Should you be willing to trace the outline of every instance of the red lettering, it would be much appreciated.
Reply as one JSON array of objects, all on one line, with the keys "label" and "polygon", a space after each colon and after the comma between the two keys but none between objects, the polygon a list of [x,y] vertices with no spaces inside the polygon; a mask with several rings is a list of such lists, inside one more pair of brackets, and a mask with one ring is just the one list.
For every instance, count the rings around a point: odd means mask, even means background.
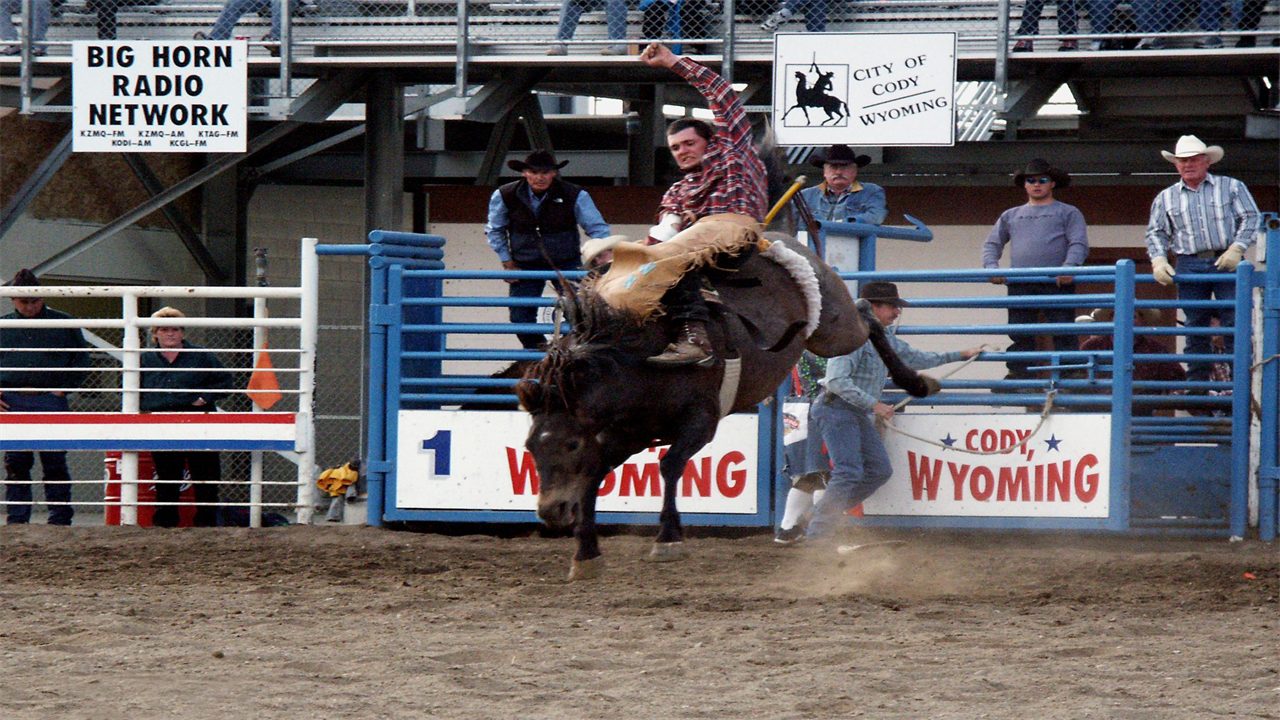
[{"label": "red lettering", "polygon": [[975,429],[967,432],[965,439],[967,449],[972,450],[978,450],[979,448],[976,439],[979,434],[979,430]]},{"label": "red lettering", "polygon": [[999,434],[999,447],[1003,448],[1006,454],[1012,452],[1017,447],[1018,439],[1016,433],[1012,430],[1001,430]]},{"label": "red lettering", "polygon": [[621,481],[619,488],[619,496],[626,497],[634,490],[637,497],[645,496],[647,483],[649,496],[660,496],[659,481],[659,467],[657,463],[645,463],[642,471],[638,471],[635,463],[626,463],[622,466]]},{"label": "red lettering", "polygon": [[976,500],[981,501],[985,501],[989,500],[994,490],[995,478],[990,468],[983,466],[977,466],[973,470],[970,476],[970,494]]},{"label": "red lettering", "polygon": [[1035,484],[1034,499],[1037,502],[1044,502],[1044,465],[1037,465],[1035,468],[1034,480]]},{"label": "red lettering", "polygon": [[930,459],[924,456],[919,456],[919,463],[915,453],[908,451],[911,487],[914,500],[918,501],[922,500],[922,494],[926,494],[929,501],[936,500],[938,485],[941,476],[942,460],[933,460],[930,466]]},{"label": "red lettering", "polygon": [[954,500],[958,502],[963,500],[963,489],[964,483],[969,471],[969,465],[964,465],[958,466],[954,463],[948,463],[948,467],[953,481],[954,489]]},{"label": "red lettering", "polygon": [[[1015,430],[1017,437],[1017,442],[1020,443],[1024,440],[1031,434],[1031,430],[1020,430]],[[1034,449],[1027,445],[1023,445],[1023,452],[1025,455],[1027,460],[1029,461],[1034,453]]]},{"label": "red lettering", "polygon": [[1030,486],[1028,469],[1024,466],[1014,468],[1004,467],[1000,468],[996,499],[1000,501],[1010,500],[1015,501],[1020,499],[1025,502],[1030,500]]},{"label": "red lettering", "polygon": [[745,461],[744,455],[737,451],[730,451],[718,462],[716,472],[716,482],[719,492],[726,498],[733,498],[739,496],[745,488],[748,472],[744,469],[729,471],[730,466],[740,464]]},{"label": "red lettering", "polygon": [[1099,489],[1099,483],[1100,477],[1099,473],[1090,473],[1086,475],[1086,470],[1095,467],[1098,463],[1097,457],[1092,454],[1086,454],[1078,462],[1074,476],[1074,485],[1077,498],[1082,502],[1088,503],[1094,499]]},{"label": "red lettering", "polygon": [[682,497],[690,497],[695,486],[699,497],[709,497],[711,493],[712,471],[710,456],[701,458],[701,472],[693,459],[687,462],[682,476],[681,493]]},{"label": "red lettering", "polygon": [[617,476],[615,471],[610,471],[607,475],[601,486],[597,492],[597,497],[605,496],[612,492],[616,485]]},{"label": "red lettering", "polygon": [[1070,500],[1071,470],[1071,461],[1063,461],[1060,471],[1057,463],[1047,464],[1048,501],[1052,502],[1058,499],[1065,502]]},{"label": "red lettering", "polygon": [[997,450],[999,446],[999,441],[997,433],[993,430],[988,429],[983,431],[980,438],[980,449],[985,452],[989,452]]},{"label": "red lettering", "polygon": [[514,495],[525,495],[527,487],[533,496],[539,493],[539,480],[532,455],[527,451],[523,452],[521,462],[517,462],[516,449],[511,447],[506,447],[512,486]]}]

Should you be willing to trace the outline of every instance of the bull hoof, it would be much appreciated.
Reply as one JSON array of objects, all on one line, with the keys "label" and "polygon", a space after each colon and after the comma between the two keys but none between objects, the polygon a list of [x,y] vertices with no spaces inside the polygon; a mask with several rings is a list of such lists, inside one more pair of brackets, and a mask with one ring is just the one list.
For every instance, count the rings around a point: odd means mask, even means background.
[{"label": "bull hoof", "polygon": [[569,581],[576,581],[593,579],[601,577],[604,571],[604,557],[597,557],[586,560],[582,560],[572,559],[571,566],[568,576]]},{"label": "bull hoof", "polygon": [[649,554],[649,560],[652,562],[670,562],[680,560],[687,556],[687,551],[682,540],[677,542],[663,543],[655,543],[652,548]]}]

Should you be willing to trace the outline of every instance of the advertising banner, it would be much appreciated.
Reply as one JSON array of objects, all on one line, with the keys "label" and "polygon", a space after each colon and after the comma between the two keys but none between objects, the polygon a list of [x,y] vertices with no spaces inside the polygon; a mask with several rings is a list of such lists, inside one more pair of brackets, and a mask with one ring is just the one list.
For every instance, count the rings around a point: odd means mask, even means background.
[{"label": "advertising banner", "polygon": [[[991,414],[987,415],[938,414],[921,415],[899,414],[893,424],[915,438],[885,430],[884,439],[894,471],[892,479],[863,504],[864,515],[897,515],[1103,518],[1109,515],[1110,439],[1110,415],[1100,414],[1052,414],[1033,436],[1040,415]],[[958,449],[981,451],[1005,450],[996,454],[982,455],[966,453]],[[923,438],[943,445],[937,446],[916,438]]]},{"label": "advertising banner", "polygon": [[773,126],[780,146],[819,146],[837,144],[856,146],[950,146],[955,144],[956,113],[954,92],[956,75],[956,33],[779,33],[775,35]]},{"label": "advertising banner", "polygon": [[243,41],[82,41],[73,43],[73,152],[245,152],[247,132],[247,43]]},{"label": "advertising banner", "polygon": [[[532,421],[528,413],[516,411],[405,410],[399,413],[395,506],[400,509],[429,510],[536,510],[539,479],[532,455],[523,448]],[[687,464],[679,486],[679,507],[682,513],[752,514],[757,513],[758,417],[744,414],[723,418],[713,441]],[[658,446],[635,455],[605,479],[596,501],[598,512],[659,512],[662,504],[662,484],[658,463],[667,448]]]}]

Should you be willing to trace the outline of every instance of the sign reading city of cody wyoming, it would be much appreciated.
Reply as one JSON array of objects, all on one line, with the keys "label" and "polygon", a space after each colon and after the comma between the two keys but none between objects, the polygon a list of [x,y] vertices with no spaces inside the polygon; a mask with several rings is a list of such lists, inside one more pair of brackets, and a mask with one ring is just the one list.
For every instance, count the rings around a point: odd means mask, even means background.
[{"label": "sign reading city of cody wyoming", "polygon": [[956,35],[952,32],[898,34],[872,33],[780,33],[775,36],[774,84],[774,128],[780,146],[820,146],[840,143],[856,146],[949,146],[955,144]]},{"label": "sign reading city of cody wyoming", "polygon": [[243,41],[162,42],[148,41],[86,41],[73,43],[73,151],[82,152],[245,152],[247,124],[247,43]]}]

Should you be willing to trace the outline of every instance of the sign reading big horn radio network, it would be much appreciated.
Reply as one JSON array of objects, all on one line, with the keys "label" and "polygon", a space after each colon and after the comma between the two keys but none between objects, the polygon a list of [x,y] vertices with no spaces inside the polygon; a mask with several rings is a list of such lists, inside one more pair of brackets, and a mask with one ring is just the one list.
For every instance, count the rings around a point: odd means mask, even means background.
[{"label": "sign reading big horn radio network", "polygon": [[782,33],[775,35],[774,88],[774,127],[780,146],[813,146],[841,144],[860,146],[949,146],[955,144],[956,35],[952,32],[899,34],[871,33]]},{"label": "sign reading big horn radio network", "polygon": [[159,42],[146,41],[73,42],[73,151],[78,152],[242,152],[246,151],[247,43],[243,41]]}]

